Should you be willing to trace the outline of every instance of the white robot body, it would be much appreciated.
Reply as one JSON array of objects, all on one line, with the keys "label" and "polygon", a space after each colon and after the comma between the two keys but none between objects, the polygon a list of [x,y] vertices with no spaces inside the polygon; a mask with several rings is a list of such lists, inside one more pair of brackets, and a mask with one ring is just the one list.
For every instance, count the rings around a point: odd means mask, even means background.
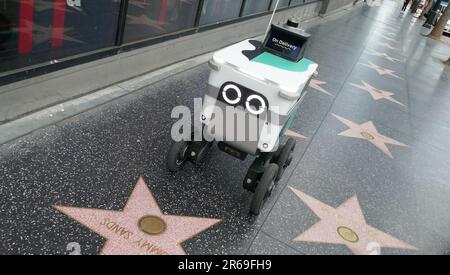
[{"label": "white robot body", "polygon": [[[297,62],[293,62],[267,52],[251,53],[258,48],[254,45],[258,41],[246,40],[216,52],[210,62],[211,71],[208,84],[208,88],[204,98],[202,116],[201,120],[210,136],[248,154],[255,155],[259,152],[273,152],[277,150],[280,137],[286,129],[286,124],[292,115],[296,115],[299,106],[306,92],[306,88],[317,69],[318,65],[305,58]],[[250,125],[240,120],[224,118],[224,127],[208,127],[218,107],[225,113],[226,108],[233,106],[239,115],[257,117],[250,120],[258,125]],[[252,133],[257,139],[247,140],[238,140],[227,137],[225,132],[233,129],[237,132],[258,132]],[[227,94],[230,89],[233,95],[230,99]],[[252,102],[259,106],[258,110],[252,106]],[[263,108],[265,112],[259,113]]]}]

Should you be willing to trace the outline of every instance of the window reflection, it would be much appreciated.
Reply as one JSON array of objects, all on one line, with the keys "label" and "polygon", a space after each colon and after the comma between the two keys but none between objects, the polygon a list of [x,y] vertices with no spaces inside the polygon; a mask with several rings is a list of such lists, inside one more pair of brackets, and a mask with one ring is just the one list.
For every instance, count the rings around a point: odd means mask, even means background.
[{"label": "window reflection", "polygon": [[[284,8],[289,6],[289,4],[290,0],[280,0],[279,4],[278,5],[278,9]],[[272,10],[273,11],[276,5],[277,0],[272,1],[272,2],[270,10]]]},{"label": "window reflection", "polygon": [[[53,62],[60,59],[91,51],[115,46],[117,34],[120,6],[123,0],[0,0],[0,73],[45,62]],[[128,0],[128,5],[124,33],[124,43],[130,43],[195,27],[196,16],[199,15],[199,26],[209,25],[233,19],[238,18],[242,9],[243,16],[261,13],[273,8],[276,0],[204,0]],[[301,18],[307,18],[315,15],[320,3],[301,10]],[[289,6],[290,0],[280,0],[279,9]],[[306,3],[305,0],[292,0],[291,5]],[[200,2],[204,4],[199,8]]]},{"label": "window reflection", "polygon": [[202,9],[201,13],[200,24],[203,25],[225,21],[234,18],[238,18],[242,4],[242,0],[205,0]]},{"label": "window reflection", "polygon": [[244,16],[247,15],[255,14],[268,11],[269,9],[270,0],[247,0],[245,3],[245,8],[244,6],[243,14]]},{"label": "window reflection", "polygon": [[198,6],[198,0],[129,0],[126,25],[124,36],[125,42],[130,42],[150,38],[155,36],[193,27],[195,22],[195,18]]},{"label": "window reflection", "polygon": [[93,1],[61,0],[0,0],[0,71],[4,71],[62,58],[80,53],[115,45],[116,29],[120,4],[120,0],[97,0]]}]

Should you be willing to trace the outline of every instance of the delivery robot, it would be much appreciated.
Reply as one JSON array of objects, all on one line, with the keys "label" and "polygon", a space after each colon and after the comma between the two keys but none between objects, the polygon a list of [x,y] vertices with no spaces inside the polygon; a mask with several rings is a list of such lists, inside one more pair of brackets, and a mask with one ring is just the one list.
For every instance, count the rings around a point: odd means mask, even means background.
[{"label": "delivery robot", "polygon": [[203,158],[214,141],[218,142],[219,149],[237,158],[244,160],[248,155],[256,157],[244,178],[243,187],[254,194],[250,209],[251,214],[258,215],[264,203],[282,177],[287,167],[291,164],[296,141],[292,138],[280,145],[291,125],[297,116],[302,100],[306,94],[308,85],[318,68],[317,64],[303,57],[309,35],[298,28],[298,23],[290,19],[287,24],[281,26],[271,25],[264,41],[246,40],[223,49],[215,53],[209,63],[211,69],[208,86],[203,99],[203,111],[200,118],[203,129],[203,137],[201,141],[182,141],[174,143],[168,153],[167,166],[171,172],[179,171],[187,161],[197,163]]}]

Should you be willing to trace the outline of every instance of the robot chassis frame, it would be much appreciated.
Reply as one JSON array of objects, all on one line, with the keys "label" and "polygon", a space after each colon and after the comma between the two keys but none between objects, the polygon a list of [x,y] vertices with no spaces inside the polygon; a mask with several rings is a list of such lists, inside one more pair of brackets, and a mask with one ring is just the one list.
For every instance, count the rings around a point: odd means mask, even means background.
[{"label": "robot chassis frame", "polygon": [[[283,176],[285,171],[291,164],[296,143],[295,139],[289,138],[283,146],[279,146],[278,150],[274,152],[263,153],[259,152],[248,170],[243,182],[243,186],[246,190],[254,193],[250,208],[250,214],[259,215],[262,208],[267,199],[271,196],[273,191]],[[169,150],[167,158],[167,165],[170,172],[179,172],[184,166],[186,162],[191,162],[196,165],[200,164],[215,141],[209,142],[204,140],[202,141],[185,141],[175,142]],[[241,160],[246,160],[247,154],[223,142],[218,142],[218,148],[222,151],[232,156]]]}]

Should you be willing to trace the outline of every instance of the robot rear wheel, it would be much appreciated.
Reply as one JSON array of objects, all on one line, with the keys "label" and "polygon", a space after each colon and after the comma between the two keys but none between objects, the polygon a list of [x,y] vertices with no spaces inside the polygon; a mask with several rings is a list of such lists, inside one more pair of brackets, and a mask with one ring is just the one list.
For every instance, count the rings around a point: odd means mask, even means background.
[{"label": "robot rear wheel", "polygon": [[296,145],[296,141],[292,138],[289,138],[285,145],[281,148],[281,151],[277,155],[274,162],[275,163],[279,166],[278,176],[277,174],[276,182],[280,181],[283,176],[285,171],[291,163],[292,162],[294,150]]},{"label": "robot rear wheel", "polygon": [[255,215],[259,215],[260,211],[261,211],[262,207],[267,199],[272,193],[275,184],[279,169],[278,165],[274,163],[270,163],[267,167],[257,186],[251,203],[250,212]]}]

